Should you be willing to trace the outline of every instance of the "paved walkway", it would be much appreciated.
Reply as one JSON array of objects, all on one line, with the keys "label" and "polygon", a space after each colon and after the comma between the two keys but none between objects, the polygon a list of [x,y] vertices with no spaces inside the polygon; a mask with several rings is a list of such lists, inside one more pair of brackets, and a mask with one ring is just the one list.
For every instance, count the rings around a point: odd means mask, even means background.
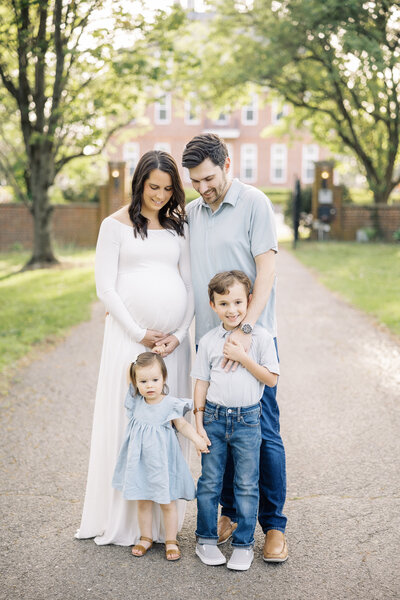
[{"label": "paved walkway", "polygon": [[[296,600],[400,598],[399,532],[400,528],[399,474],[400,438],[400,343],[374,325],[370,320],[325,290],[290,254],[279,253],[279,335],[282,373],[279,388],[282,431],[287,450],[288,475],[287,528],[290,557],[284,565],[266,565],[261,559],[263,536],[258,527],[256,534],[256,558],[249,572],[232,572],[223,567],[204,567],[194,555],[195,503],[190,503],[181,538],[184,557],[179,563],[168,564],[159,545],[143,559],[132,559],[129,547],[98,547],[91,541],[75,541],[73,534],[79,523],[86,476],[92,412],[102,335],[103,309],[96,303],[91,321],[76,327],[65,341],[18,373],[2,411],[3,434],[1,438],[2,536],[1,560],[3,573],[0,598],[39,600],[113,600],[162,598],[166,600],[226,599],[230,598]],[[197,457],[193,457],[193,470],[198,471]]]}]

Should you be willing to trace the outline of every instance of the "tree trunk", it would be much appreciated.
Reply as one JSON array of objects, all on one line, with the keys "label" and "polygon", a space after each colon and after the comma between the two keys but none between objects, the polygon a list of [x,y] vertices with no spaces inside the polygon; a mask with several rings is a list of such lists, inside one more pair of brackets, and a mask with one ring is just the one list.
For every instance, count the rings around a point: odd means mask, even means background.
[{"label": "tree trunk", "polygon": [[29,269],[40,268],[44,268],[52,264],[57,264],[58,262],[53,252],[52,246],[51,225],[51,217],[53,209],[49,202],[49,197],[48,193],[51,182],[48,174],[52,172],[51,165],[51,156],[43,151],[43,148],[38,147],[32,150],[33,159],[31,163],[31,182],[32,204],[31,212],[34,220],[34,246],[32,256],[25,267]]},{"label": "tree trunk", "polygon": [[373,189],[374,201],[375,204],[380,204],[378,203],[386,204],[389,202],[388,201],[392,188],[386,187],[383,189]]}]

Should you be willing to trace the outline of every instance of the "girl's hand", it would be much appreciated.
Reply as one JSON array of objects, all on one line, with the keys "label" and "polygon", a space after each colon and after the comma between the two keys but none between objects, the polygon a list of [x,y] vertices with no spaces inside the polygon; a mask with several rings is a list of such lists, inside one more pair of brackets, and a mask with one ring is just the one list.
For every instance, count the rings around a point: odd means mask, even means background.
[{"label": "girl's hand", "polygon": [[203,426],[197,425],[196,423],[196,430],[199,436],[200,437],[204,440],[207,446],[210,446],[211,444],[211,443],[207,435],[206,431]]},{"label": "girl's hand", "polygon": [[[172,333],[171,335],[165,336],[160,340],[155,343],[153,350],[159,354],[164,358],[174,351],[175,349],[180,343],[176,337]],[[162,349],[159,352],[158,348]]]},{"label": "girl's hand", "polygon": [[241,363],[246,356],[246,351],[241,344],[230,337],[226,340],[223,350],[223,354],[224,358],[230,361]]},{"label": "girl's hand", "polygon": [[164,337],[165,339],[165,334],[162,332],[155,330],[147,329],[145,335],[140,342],[142,344],[148,348],[152,349],[156,342],[160,342]]},{"label": "girl's hand", "polygon": [[196,436],[195,442],[195,446],[197,451],[197,455],[199,456],[203,453],[209,453],[210,451],[208,448],[211,444],[206,434],[205,435],[206,439],[201,436],[200,435]]}]

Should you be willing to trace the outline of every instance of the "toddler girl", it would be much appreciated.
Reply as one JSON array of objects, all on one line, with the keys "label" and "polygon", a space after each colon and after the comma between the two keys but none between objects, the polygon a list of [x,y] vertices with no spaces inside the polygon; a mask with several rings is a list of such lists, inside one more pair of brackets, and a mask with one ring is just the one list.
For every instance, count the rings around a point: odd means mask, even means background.
[{"label": "toddler girl", "polygon": [[113,487],[122,492],[125,499],[138,501],[138,519],[142,543],[134,546],[131,553],[135,556],[143,556],[152,547],[152,505],[154,501],[160,505],[164,517],[166,554],[167,560],[178,560],[181,555],[176,537],[178,526],[178,520],[175,499],[193,500],[195,496],[195,485],[180,448],[172,423],[179,432],[193,442],[199,454],[208,451],[206,442],[182,416],[192,407],[192,401],[187,399],[179,399],[169,395],[166,383],[167,373],[164,361],[158,354],[151,352],[143,352],[131,366],[129,374],[131,382],[125,402],[129,420],[125,437],[117,460],[112,483]]}]

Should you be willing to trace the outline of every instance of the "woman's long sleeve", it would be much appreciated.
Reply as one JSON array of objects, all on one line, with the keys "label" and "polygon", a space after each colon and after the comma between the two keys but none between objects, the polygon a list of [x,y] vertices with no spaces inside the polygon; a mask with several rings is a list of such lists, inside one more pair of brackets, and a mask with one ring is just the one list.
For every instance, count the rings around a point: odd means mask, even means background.
[{"label": "woman's long sleeve", "polygon": [[185,224],[185,238],[180,238],[181,242],[181,251],[179,263],[179,270],[183,281],[187,291],[187,305],[184,317],[180,326],[173,334],[178,340],[181,343],[189,328],[194,316],[194,296],[191,275],[190,257],[189,234],[188,226]]},{"label": "woman's long sleeve", "polygon": [[141,328],[134,320],[123,302],[116,289],[118,270],[120,243],[120,224],[113,217],[108,217],[101,225],[96,248],[95,269],[95,275],[97,295],[104,305],[106,309],[135,342],[140,342],[146,334],[146,329]]}]

